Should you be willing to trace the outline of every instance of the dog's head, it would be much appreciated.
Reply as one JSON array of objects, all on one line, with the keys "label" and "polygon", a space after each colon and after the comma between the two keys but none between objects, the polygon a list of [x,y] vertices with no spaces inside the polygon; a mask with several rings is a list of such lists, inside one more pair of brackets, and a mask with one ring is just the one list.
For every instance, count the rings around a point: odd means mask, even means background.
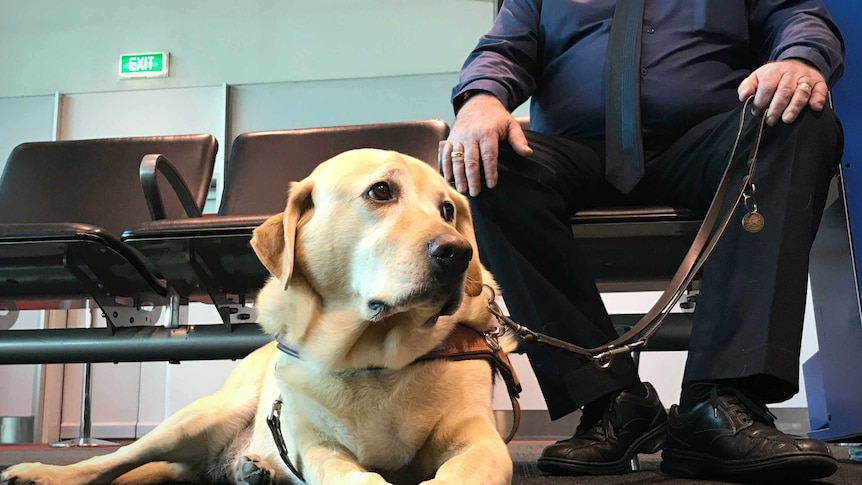
[{"label": "dog's head", "polygon": [[438,344],[458,321],[482,327],[488,319],[482,283],[494,284],[480,264],[468,205],[464,196],[453,190],[435,170],[420,160],[396,152],[368,149],[347,151],[321,164],[309,177],[291,186],[285,211],[269,219],[254,231],[252,247],[273,276],[258,296],[261,324],[267,332],[283,335],[304,357],[330,369],[377,366],[396,368],[406,365]]}]

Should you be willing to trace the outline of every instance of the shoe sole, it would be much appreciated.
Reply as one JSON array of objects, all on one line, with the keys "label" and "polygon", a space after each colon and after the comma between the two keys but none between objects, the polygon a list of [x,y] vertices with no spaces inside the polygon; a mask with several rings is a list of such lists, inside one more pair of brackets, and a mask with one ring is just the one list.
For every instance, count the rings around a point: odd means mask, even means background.
[{"label": "shoe sole", "polygon": [[661,471],[666,474],[682,478],[716,478],[726,481],[745,483],[773,483],[777,484],[796,483],[828,477],[837,471],[837,461],[832,455],[825,453],[813,453],[781,455],[765,459],[753,460],[739,460],[727,461],[703,454],[674,449],[665,449],[662,454]]},{"label": "shoe sole", "polygon": [[540,457],[537,463],[538,468],[543,472],[554,475],[616,475],[631,472],[631,458],[640,453],[655,453],[659,451],[664,443],[668,426],[664,423],[651,430],[633,442],[621,459],[611,462],[598,463],[594,462],[585,462],[558,458]]}]

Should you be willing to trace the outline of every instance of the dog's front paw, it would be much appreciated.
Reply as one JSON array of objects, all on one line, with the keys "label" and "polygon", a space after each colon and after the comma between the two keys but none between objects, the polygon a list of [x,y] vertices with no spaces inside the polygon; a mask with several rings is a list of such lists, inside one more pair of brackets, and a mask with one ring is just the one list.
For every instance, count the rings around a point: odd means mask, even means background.
[{"label": "dog's front paw", "polygon": [[61,475],[56,472],[57,467],[40,463],[22,463],[11,467],[0,473],[0,485],[67,485],[70,481],[65,481]]},{"label": "dog's front paw", "polygon": [[271,485],[273,478],[273,471],[267,462],[256,455],[247,455],[241,457],[238,461],[234,471],[235,483],[238,485]]}]

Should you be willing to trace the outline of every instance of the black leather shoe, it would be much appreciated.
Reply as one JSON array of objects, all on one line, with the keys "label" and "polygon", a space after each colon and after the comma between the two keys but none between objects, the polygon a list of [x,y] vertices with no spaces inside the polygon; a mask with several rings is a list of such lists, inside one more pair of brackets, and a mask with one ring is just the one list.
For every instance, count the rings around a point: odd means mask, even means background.
[{"label": "black leather shoe", "polygon": [[654,453],[660,449],[665,438],[666,428],[666,412],[653,387],[648,383],[643,383],[639,389],[625,390],[612,397],[607,405],[599,409],[586,406],[580,423],[573,437],[556,443],[544,449],[538,461],[538,468],[544,472],[556,475],[599,475],[627,473],[631,471],[630,460],[637,453]]},{"label": "black leather shoe", "polygon": [[680,412],[679,406],[672,406],[668,418],[668,435],[662,456],[661,470],[670,475],[687,478],[713,478],[725,481],[753,483],[797,483],[829,476],[837,470],[837,461],[831,454],[826,444],[820,441],[786,434],[776,429],[774,422],[775,418],[764,405],[756,403],[732,387],[716,386],[705,400],[693,406],[686,412]]}]

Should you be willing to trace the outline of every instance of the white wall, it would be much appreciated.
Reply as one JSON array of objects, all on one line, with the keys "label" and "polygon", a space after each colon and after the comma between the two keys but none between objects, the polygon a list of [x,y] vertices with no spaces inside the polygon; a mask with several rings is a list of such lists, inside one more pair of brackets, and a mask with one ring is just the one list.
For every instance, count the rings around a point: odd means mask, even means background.
[{"label": "white wall", "polygon": [[[83,0],[68,2],[52,0],[0,0],[0,64],[5,72],[0,78],[0,97],[47,94],[57,91],[68,93],[214,85],[338,79],[456,72],[468,51],[491,24],[493,6],[489,0],[243,0],[149,0],[145,1]],[[156,51],[171,51],[171,77],[163,79],[120,81],[117,75],[120,54]]]},{"label": "white wall", "polygon": [[55,95],[35,96],[0,98],[0,174],[5,166],[8,155],[16,145],[24,141],[48,141],[54,139]]},{"label": "white wall", "polygon": [[[0,416],[33,416],[36,408],[35,402],[34,384],[38,371],[38,365],[10,365],[6,366],[0,365]],[[18,315],[11,330],[0,330],[5,331],[28,330],[41,328],[42,311],[21,311]]]},{"label": "white wall", "polygon": [[[198,124],[226,123],[216,134],[220,144],[218,172],[233,135],[253,129],[276,129],[424,118],[450,118],[449,93],[463,59],[494,18],[491,0],[313,0],[262,0],[237,2],[225,0],[154,0],[142,1],[82,0],[74,2],[0,0],[0,137],[0,169],[14,146],[24,141],[52,139],[54,123],[61,139],[142,134],[154,135],[171,129],[177,118],[208,115],[207,110],[225,111],[228,95],[200,109],[183,112],[173,96],[201,96],[199,92],[230,85],[234,112]],[[171,74],[168,78],[120,80],[118,70],[121,54],[164,51],[171,52]],[[81,111],[72,107],[86,102],[87,116],[102,116],[103,134],[65,118]],[[150,129],[163,105],[174,106],[166,115],[161,129]],[[143,110],[142,128],[129,131],[127,121]],[[52,98],[56,92],[65,101],[54,119]],[[255,106],[271,90],[278,96]]]}]

